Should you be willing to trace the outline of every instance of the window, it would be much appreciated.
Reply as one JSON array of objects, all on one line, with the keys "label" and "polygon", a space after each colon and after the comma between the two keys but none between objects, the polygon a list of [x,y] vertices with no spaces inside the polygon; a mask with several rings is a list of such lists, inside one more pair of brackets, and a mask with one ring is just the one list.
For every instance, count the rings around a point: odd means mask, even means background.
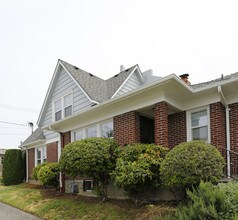
[{"label": "window", "polygon": [[204,108],[206,109],[194,110],[189,112],[188,125],[188,129],[189,131],[188,136],[189,140],[203,140],[209,142],[210,142],[209,121],[209,110],[208,108]]},{"label": "window", "polygon": [[111,121],[103,123],[101,125],[101,136],[104,137],[109,138],[113,137],[113,122]]},{"label": "window", "polygon": [[71,140],[74,141],[81,140],[85,138],[92,137],[101,137],[112,138],[113,136],[113,122],[112,120],[108,121],[110,120],[95,124],[94,124],[88,127],[84,127],[77,130],[72,131],[71,134]]},{"label": "window", "polygon": [[69,94],[59,99],[54,102],[54,120],[57,121],[61,119],[69,116],[72,115],[72,93]]},{"label": "window", "polygon": [[0,164],[4,164],[3,163],[3,161],[4,157],[0,157],[0,159],[1,163]]},{"label": "window", "polygon": [[80,129],[80,130],[73,132],[73,140],[75,141],[83,139],[83,129]]},{"label": "window", "polygon": [[83,191],[91,191],[93,188],[93,180],[84,180],[83,183]]},{"label": "window", "polygon": [[87,131],[86,136],[89,137],[97,137],[97,128],[98,127],[95,126],[87,128]]},{"label": "window", "polygon": [[54,102],[56,103],[54,103],[55,109],[55,121],[57,121],[61,119],[62,117],[62,110],[61,99],[60,99]]},{"label": "window", "polygon": [[64,117],[68,117],[68,116],[72,115],[72,94],[70,94],[64,97]]},{"label": "window", "polygon": [[46,156],[47,158],[46,153],[46,146],[44,146],[42,147],[36,148],[36,166],[44,162],[46,162]]}]

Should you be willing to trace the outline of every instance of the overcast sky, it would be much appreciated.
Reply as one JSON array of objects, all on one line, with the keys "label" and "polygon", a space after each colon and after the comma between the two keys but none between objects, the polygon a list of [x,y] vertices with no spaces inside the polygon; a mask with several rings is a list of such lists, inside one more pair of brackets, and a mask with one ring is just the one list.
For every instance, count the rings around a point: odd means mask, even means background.
[{"label": "overcast sky", "polygon": [[[189,72],[191,83],[197,83],[217,78],[224,74],[230,74],[238,71],[238,1],[198,0],[120,0],[22,0],[0,0],[0,62],[1,66],[0,77],[0,148],[16,148],[30,133],[27,123],[32,121],[35,125],[58,59],[62,59],[83,69],[105,79],[117,74],[121,63],[127,68],[138,63],[142,71],[153,69],[155,75],[164,76],[174,73],[178,75]],[[8,124],[3,122],[14,123],[21,125]]]}]

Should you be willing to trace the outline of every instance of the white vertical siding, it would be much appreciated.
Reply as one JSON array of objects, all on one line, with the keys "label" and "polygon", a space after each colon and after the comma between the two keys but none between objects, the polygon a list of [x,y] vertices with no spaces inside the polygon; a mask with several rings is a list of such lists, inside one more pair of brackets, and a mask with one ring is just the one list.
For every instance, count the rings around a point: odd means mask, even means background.
[{"label": "white vertical siding", "polygon": [[117,93],[115,96],[116,97],[126,93],[135,89],[139,87],[141,84],[136,74],[137,73],[133,73],[131,76],[123,86]]},{"label": "white vertical siding", "polygon": [[71,77],[62,69],[58,76],[55,80],[56,80],[55,84],[53,86],[53,90],[52,90],[46,105],[47,105],[43,118],[42,126],[48,125],[48,124],[52,123],[52,101],[54,101],[62,97],[71,92],[73,93],[73,114],[74,114],[83,109],[90,107],[91,105],[90,101],[88,99]]}]

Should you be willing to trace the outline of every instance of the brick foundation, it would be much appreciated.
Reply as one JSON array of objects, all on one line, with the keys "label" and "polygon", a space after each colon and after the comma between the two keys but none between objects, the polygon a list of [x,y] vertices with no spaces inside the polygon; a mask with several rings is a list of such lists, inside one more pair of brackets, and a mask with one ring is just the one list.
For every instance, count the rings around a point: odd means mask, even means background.
[{"label": "brick foundation", "polygon": [[185,112],[181,112],[173,114],[168,116],[169,128],[169,148],[171,149],[175,146],[183,142],[186,142],[187,140],[186,121],[186,112],[184,111]]},{"label": "brick foundation", "polygon": [[161,145],[165,147],[167,147],[169,146],[168,129],[169,129],[168,122],[168,105],[165,101],[155,104],[154,109],[154,114],[155,132],[155,144]]},{"label": "brick foundation", "polygon": [[113,118],[114,126],[114,137],[116,141],[119,145],[124,146],[127,144],[135,143],[139,143],[140,141],[140,121],[139,114],[136,112],[133,111],[126,113],[116,116]]}]

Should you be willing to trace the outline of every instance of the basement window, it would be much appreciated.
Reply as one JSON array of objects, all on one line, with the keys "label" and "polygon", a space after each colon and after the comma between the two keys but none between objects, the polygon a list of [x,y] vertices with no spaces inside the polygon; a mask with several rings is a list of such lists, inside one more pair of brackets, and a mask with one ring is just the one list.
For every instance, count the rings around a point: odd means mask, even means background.
[{"label": "basement window", "polygon": [[93,190],[93,180],[83,180],[83,191],[89,191]]}]

